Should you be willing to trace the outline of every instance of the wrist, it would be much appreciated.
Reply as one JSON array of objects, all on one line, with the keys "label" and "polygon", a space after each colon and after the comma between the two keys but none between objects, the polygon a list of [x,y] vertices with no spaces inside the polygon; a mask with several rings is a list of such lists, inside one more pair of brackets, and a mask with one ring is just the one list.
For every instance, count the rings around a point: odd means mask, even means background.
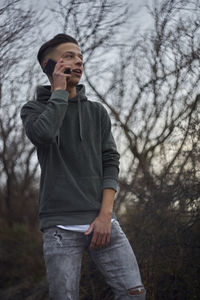
[{"label": "wrist", "polygon": [[52,90],[52,91],[61,90],[66,90],[60,87],[58,87],[53,89]]},{"label": "wrist", "polygon": [[105,211],[100,211],[99,216],[98,217],[103,220],[106,221],[110,221],[112,217],[112,212],[111,211],[103,212]]}]

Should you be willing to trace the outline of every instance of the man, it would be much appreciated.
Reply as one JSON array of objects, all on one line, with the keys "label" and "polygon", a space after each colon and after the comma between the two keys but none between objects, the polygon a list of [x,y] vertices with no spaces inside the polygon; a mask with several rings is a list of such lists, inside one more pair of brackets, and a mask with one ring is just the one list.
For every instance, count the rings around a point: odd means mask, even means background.
[{"label": "man", "polygon": [[81,261],[83,250],[87,250],[113,290],[116,298],[120,300],[133,299],[145,299],[145,290],[142,283],[136,259],[131,247],[116,218],[113,208],[115,194],[117,190],[117,182],[119,167],[119,155],[111,131],[111,124],[110,119],[105,109],[100,103],[90,101],[86,98],[84,85],[79,84],[83,70],[83,56],[76,40],[67,34],[58,34],[40,47],[38,54],[38,60],[43,70],[47,75],[51,85],[47,86],[38,86],[36,100],[27,102],[21,110],[21,115],[27,136],[36,147],[41,170],[39,205],[40,228],[43,233],[43,249],[49,287],[49,295],[51,300],[79,300],[79,284]]}]

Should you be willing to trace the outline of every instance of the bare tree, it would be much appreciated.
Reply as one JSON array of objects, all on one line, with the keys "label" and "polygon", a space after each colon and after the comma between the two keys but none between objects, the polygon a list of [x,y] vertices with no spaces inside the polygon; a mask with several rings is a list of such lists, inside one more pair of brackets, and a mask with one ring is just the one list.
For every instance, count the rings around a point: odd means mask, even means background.
[{"label": "bare tree", "polygon": [[[41,22],[41,16],[34,13],[31,9],[23,10],[20,5],[21,0],[13,0],[6,3],[0,8],[1,25],[0,46],[0,85],[1,89],[0,96],[0,109],[1,113],[0,124],[0,175],[1,197],[1,213],[5,213],[9,218],[9,222],[14,217],[12,211],[20,211],[29,197],[35,193],[33,186],[34,181],[36,177],[37,167],[37,163],[33,163],[34,148],[28,142],[23,131],[20,116],[20,111],[21,105],[29,95],[27,91],[31,90],[32,81],[31,72],[34,68],[34,65],[27,62],[31,54],[31,46],[33,46],[37,39],[35,24]],[[28,81],[27,90],[26,92],[25,85]]]},{"label": "bare tree", "polygon": [[[126,214],[120,216],[140,261],[144,282],[147,286],[149,299],[175,299],[173,294],[179,287],[179,282],[182,278],[189,291],[197,289],[191,284],[197,280],[187,280],[180,275],[188,272],[192,276],[197,271],[189,272],[190,265],[195,264],[196,260],[191,261],[197,248],[196,240],[198,230],[200,189],[199,184],[199,68],[200,49],[199,38],[200,25],[198,14],[200,9],[199,1],[173,0],[152,1],[147,8],[152,19],[152,27],[140,35],[136,31],[132,36],[127,30],[123,30],[123,26],[130,17],[127,6],[116,1],[58,0],[55,7],[50,10],[53,18],[58,22],[60,30],[76,37],[84,54],[85,74],[84,80],[91,96],[100,101],[106,106],[111,115],[118,147],[121,155],[120,189],[115,203],[119,213],[126,209]],[[19,118],[19,110],[22,103],[33,97],[34,77],[37,68],[22,49],[30,49],[30,43],[34,44],[34,34],[29,37],[35,23],[30,11],[22,11],[19,0],[14,0],[0,9],[2,34],[0,38],[0,54],[1,60],[0,87],[1,113],[0,130],[1,134],[0,149],[0,191],[1,203],[6,204],[9,212],[13,207],[13,202],[23,195],[22,207],[28,205],[35,209],[33,202],[28,200],[36,197],[35,179],[37,175],[37,166],[32,145],[26,140]],[[93,288],[93,296],[97,299],[103,299],[107,290],[103,288],[99,294]],[[82,297],[87,299],[89,292],[82,286]],[[184,291],[181,290],[176,299],[183,299]],[[173,286],[173,290],[167,292],[165,284]],[[184,240],[185,235],[189,239],[188,245]],[[89,276],[91,283],[93,278]],[[95,269],[92,274],[96,274]]]},{"label": "bare tree", "polygon": [[111,0],[111,1],[106,0],[90,1],[84,0],[80,1],[74,0],[56,0],[56,9],[50,7],[50,10],[53,14],[53,16],[60,26],[60,27],[63,32],[67,32],[75,36],[78,41],[84,56],[84,64],[91,63],[97,59],[93,56],[98,56],[98,62],[102,60],[101,56],[102,54],[102,47],[104,50],[117,45],[116,37],[123,24],[127,23],[128,13],[128,4],[120,4],[119,2]]},{"label": "bare tree", "polygon": [[[157,299],[158,291],[165,293],[159,286],[158,274],[163,275],[164,269],[159,269],[162,264],[158,249],[167,249],[165,253],[174,263],[174,258],[170,250],[172,244],[178,252],[184,253],[185,248],[181,241],[184,231],[196,225],[199,213],[199,161],[198,157],[199,129],[199,70],[200,46],[198,36],[200,31],[199,12],[199,1],[173,0],[153,1],[147,8],[152,20],[152,27],[139,36],[136,31],[133,36],[117,38],[117,34],[128,15],[125,9],[122,13],[122,19],[113,9],[111,19],[107,13],[110,23],[106,23],[108,19],[104,17],[100,18],[100,25],[96,26],[96,16],[102,15],[101,10],[106,11],[108,1],[102,1],[102,6],[98,5],[99,13],[93,14],[92,9],[96,7],[93,2],[75,1],[59,1],[60,9],[55,11],[64,30],[74,35],[79,41],[85,56],[85,81],[95,99],[99,99],[108,109],[112,117],[117,144],[121,155],[120,189],[116,201],[116,207],[119,213],[123,207],[127,207],[126,214],[120,216],[127,226],[126,230],[133,239],[139,241],[138,256],[142,264],[141,268],[147,285],[149,289],[149,299]],[[173,227],[177,229],[176,238],[176,243],[172,241]],[[119,25],[112,20],[123,20]],[[94,16],[90,20],[90,11]],[[181,257],[177,264],[181,265]],[[193,237],[197,234],[192,231]],[[93,33],[92,28],[97,28]],[[148,253],[143,249],[148,248]],[[165,239],[162,238],[165,231]],[[170,264],[170,260],[165,260]]]},{"label": "bare tree", "polygon": [[[72,33],[78,40],[85,57],[85,80],[96,98],[103,102],[111,113],[114,126],[122,159],[121,170],[121,188],[122,198],[119,193],[118,200],[124,199],[124,194],[127,190],[127,196],[132,191],[131,199],[145,201],[144,192],[140,197],[140,186],[138,180],[144,182],[150,190],[157,191],[179,159],[188,142],[189,132],[178,129],[184,124],[185,128],[189,126],[198,103],[199,63],[199,42],[197,38],[200,26],[197,12],[199,8],[198,1],[182,1],[166,0],[161,2],[155,1],[148,8],[153,21],[152,30],[147,30],[142,36],[127,36],[121,38],[121,44],[117,38],[118,32],[128,18],[127,7],[122,5],[120,13],[112,9],[114,4],[105,0],[94,3],[90,1],[61,1],[57,1],[58,9],[52,9],[64,31]],[[169,149],[176,141],[176,151],[171,149],[168,156]]]},{"label": "bare tree", "polygon": [[[199,65],[200,47],[198,37],[200,29],[200,24],[196,14],[184,14],[182,10],[187,8],[188,1],[174,1],[166,0],[160,4],[156,3],[154,7],[149,9],[154,21],[154,28],[146,33],[131,46],[129,51],[124,51],[123,46],[119,51],[118,63],[112,65],[112,79],[107,89],[99,89],[96,84],[98,76],[86,74],[86,80],[95,93],[108,108],[113,116],[113,121],[119,130],[119,144],[126,158],[126,163],[122,164],[121,183],[122,191],[124,186],[128,193],[133,192],[132,199],[139,200],[143,202],[149,199],[149,191],[152,195],[152,201],[159,206],[160,200],[156,201],[155,193],[160,190],[170,173],[173,167],[180,163],[180,158],[183,152],[189,149],[191,123],[199,102],[198,90],[199,78]],[[187,160],[183,160],[180,169],[176,169],[175,181],[186,164]],[[186,130],[181,130],[182,126]]]},{"label": "bare tree", "polygon": [[[190,282],[197,282],[197,270],[193,267],[196,263],[196,258],[191,253],[196,253],[199,245],[195,243],[196,231],[199,225],[200,171],[198,148],[200,138],[199,115],[199,79],[200,45],[198,36],[200,32],[199,11],[199,1],[188,1],[165,0],[161,2],[155,1],[153,6],[148,7],[153,21],[153,29],[146,32],[139,38],[134,40],[133,45],[125,51],[123,45],[119,50],[118,60],[106,71],[112,69],[109,84],[103,86],[98,75],[90,73],[90,67],[86,68],[86,78],[87,82],[97,96],[108,108],[113,118],[119,147],[122,154],[120,189],[117,199],[117,209],[127,207],[126,213],[121,217],[126,225],[126,230],[135,247],[148,292],[149,299],[173,299],[175,293],[177,299],[183,299],[184,294],[180,284],[181,280],[186,283],[188,293],[186,297],[190,297],[189,291],[193,290],[194,298],[197,292],[197,285]],[[188,244],[183,244],[183,237],[193,237]],[[185,271],[189,273],[192,280],[187,280],[184,276]],[[166,272],[168,267],[174,275],[170,277]],[[174,287],[166,290],[165,284]],[[190,248],[190,255],[186,255]],[[177,270],[174,270],[175,261]]]}]

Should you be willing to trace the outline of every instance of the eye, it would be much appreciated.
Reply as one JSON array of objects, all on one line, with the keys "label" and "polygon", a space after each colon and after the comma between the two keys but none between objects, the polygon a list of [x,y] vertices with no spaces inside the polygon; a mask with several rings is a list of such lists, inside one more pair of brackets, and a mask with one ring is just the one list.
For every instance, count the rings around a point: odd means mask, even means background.
[{"label": "eye", "polygon": [[69,58],[73,58],[73,54],[67,54],[63,57]]}]

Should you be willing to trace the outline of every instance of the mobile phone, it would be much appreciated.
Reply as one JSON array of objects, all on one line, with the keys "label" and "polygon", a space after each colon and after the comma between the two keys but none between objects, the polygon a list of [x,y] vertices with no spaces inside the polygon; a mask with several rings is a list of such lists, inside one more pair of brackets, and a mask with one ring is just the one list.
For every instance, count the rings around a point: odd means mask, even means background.
[{"label": "mobile phone", "polygon": [[[57,62],[51,59],[50,58],[47,62],[47,63],[44,68],[43,71],[45,74],[52,76],[55,66],[57,63]],[[64,73],[67,74],[71,74],[71,69],[69,68],[65,70]]]}]

